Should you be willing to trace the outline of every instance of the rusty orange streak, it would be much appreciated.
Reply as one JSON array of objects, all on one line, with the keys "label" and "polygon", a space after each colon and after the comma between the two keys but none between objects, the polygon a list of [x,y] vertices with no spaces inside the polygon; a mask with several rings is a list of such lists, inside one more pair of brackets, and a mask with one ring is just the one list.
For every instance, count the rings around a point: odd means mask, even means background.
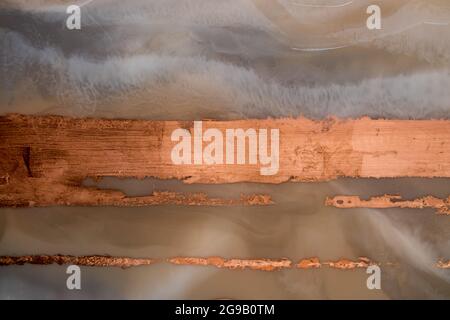
[{"label": "rusty orange streak", "polygon": [[355,261],[347,259],[342,259],[335,261],[328,261],[320,262],[319,258],[315,257],[313,258],[303,259],[297,264],[297,268],[302,269],[319,268],[325,266],[336,269],[341,269],[345,270],[347,269],[366,268],[371,265],[374,265],[378,263],[371,262],[368,258],[364,257],[360,257]]},{"label": "rusty orange streak", "polygon": [[443,269],[450,269],[450,260],[444,261],[445,260],[440,260],[436,265],[438,268]]},{"label": "rusty orange streak", "polygon": [[[212,266],[217,268],[232,269],[245,269],[265,271],[275,271],[283,269],[315,269],[324,267],[342,270],[352,270],[362,268],[364,269],[372,265],[385,266],[391,267],[399,264],[390,262],[380,263],[374,262],[365,257],[360,257],[355,260],[345,259],[322,261],[317,257],[301,259],[298,263],[293,264],[292,260],[286,258],[278,259],[242,259],[236,258],[226,259],[218,256],[208,257],[174,257],[166,259],[137,258],[125,257],[114,257],[106,255],[97,255],[77,256],[56,254],[58,255],[35,255],[13,256],[0,256],[0,266],[5,266],[31,264],[44,265],[57,264],[61,265],[68,264],[96,267],[118,267],[125,268],[139,266],[149,265],[166,262],[177,265],[204,266]],[[434,265],[442,269],[450,269],[450,261],[441,260]]]},{"label": "rusty orange streak", "polygon": [[355,261],[347,259],[342,259],[335,261],[326,261],[322,262],[317,257],[301,259],[294,267],[291,260],[285,258],[276,260],[268,259],[226,259],[219,257],[209,257],[205,258],[197,257],[176,257],[168,259],[169,262],[174,264],[181,265],[214,266],[219,268],[238,269],[244,269],[248,268],[253,270],[272,271],[283,269],[289,269],[293,268],[302,269],[312,269],[319,268],[323,266],[336,269],[347,269],[366,268],[370,265],[377,264],[364,257],[360,257]]},{"label": "rusty orange streak", "polygon": [[450,196],[445,199],[440,199],[432,196],[428,196],[411,200],[403,200],[401,196],[397,195],[386,195],[373,197],[368,200],[363,200],[358,196],[347,196],[343,195],[332,197],[327,197],[325,201],[325,205],[340,208],[416,208],[420,209],[425,208],[432,208],[436,209],[438,214],[445,215],[450,215]]},{"label": "rusty orange streak", "polygon": [[0,266],[19,265],[29,264],[46,265],[54,264],[63,265],[70,264],[83,266],[104,267],[118,267],[125,268],[152,264],[156,261],[153,259],[143,258],[115,257],[98,255],[82,256],[60,255],[28,255],[24,256],[19,256],[15,257],[11,256],[0,256]]},{"label": "rusty orange streak", "polygon": [[168,259],[169,263],[180,265],[191,265],[214,266],[218,268],[237,269],[247,269],[267,271],[273,271],[287,268],[291,268],[292,261],[282,258],[284,259],[271,260],[273,259],[226,259],[219,257],[198,258],[194,257],[176,257]]}]

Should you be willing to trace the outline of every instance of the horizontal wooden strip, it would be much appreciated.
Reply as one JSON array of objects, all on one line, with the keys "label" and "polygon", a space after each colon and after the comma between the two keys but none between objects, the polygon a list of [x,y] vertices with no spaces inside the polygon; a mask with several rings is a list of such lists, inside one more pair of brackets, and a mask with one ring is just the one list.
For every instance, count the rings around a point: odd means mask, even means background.
[{"label": "horizontal wooden strip", "polygon": [[[278,168],[274,175],[262,175],[261,168],[266,167],[259,158],[256,164],[199,164],[174,164],[171,157],[172,150],[177,143],[171,140],[172,133],[179,128],[185,129],[194,134],[194,121],[156,121],[134,120],[81,119],[56,116],[29,116],[13,114],[0,117],[0,206],[85,205],[100,203],[106,198],[110,197],[125,201],[123,194],[118,195],[111,191],[82,187],[82,181],[88,177],[154,177],[164,179],[179,179],[187,183],[227,183],[242,182],[279,183],[287,181],[324,181],[341,177],[379,178],[384,177],[450,177],[450,120],[373,120],[366,118],[354,120],[329,119],[315,122],[306,118],[226,121],[202,121],[203,132],[209,128],[225,133],[227,129],[279,130],[279,145]],[[193,146],[192,156],[202,159]],[[205,147],[205,141],[199,147]]]},{"label": "horizontal wooden strip", "polygon": [[[243,194],[238,198],[229,198],[211,197],[206,193],[184,193],[165,191],[156,191],[147,196],[127,196],[121,191],[103,189],[87,188],[77,188],[71,188],[72,194],[68,191],[57,198],[51,196],[39,198],[39,201],[33,201],[27,205],[37,207],[58,205],[71,206],[104,206],[127,207],[136,207],[162,205],[193,206],[268,206],[274,203],[270,195],[262,194]],[[1,205],[6,206],[11,206],[15,207],[22,206],[23,203],[16,203],[8,202]],[[50,197],[51,201],[47,201]]]},{"label": "horizontal wooden strip", "polygon": [[340,208],[412,208],[416,208],[420,209],[425,208],[435,208],[438,214],[446,215],[450,215],[450,196],[445,199],[440,199],[432,196],[428,196],[410,200],[403,200],[401,196],[397,195],[387,195],[372,197],[366,201],[357,196],[352,196],[340,195],[333,197],[327,197],[324,203],[328,206],[332,206]]}]

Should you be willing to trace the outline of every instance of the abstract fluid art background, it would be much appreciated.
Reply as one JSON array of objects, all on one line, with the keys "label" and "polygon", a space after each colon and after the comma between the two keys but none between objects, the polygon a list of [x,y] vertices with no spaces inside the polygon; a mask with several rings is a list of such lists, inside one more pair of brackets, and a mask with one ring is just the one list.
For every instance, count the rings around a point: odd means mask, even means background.
[{"label": "abstract fluid art background", "polygon": [[[22,0],[1,0],[0,5],[0,114],[49,115],[117,119],[168,120],[229,120],[304,117],[320,120],[331,116],[355,119],[366,116],[376,119],[450,119],[450,1],[446,0],[354,0],[94,0],[90,1]],[[130,196],[142,196],[157,190],[176,192],[206,192],[213,197],[239,198],[240,194],[269,194],[276,205],[262,206],[199,206],[165,205],[134,207],[82,207],[0,208],[0,256],[16,256],[34,254],[105,255],[162,259],[173,257],[203,257],[287,259],[294,261],[315,256],[325,261],[363,257],[392,264],[382,268],[381,290],[368,290],[366,269],[344,270],[329,268],[272,271],[218,269],[212,266],[183,266],[165,263],[126,269],[82,267],[82,290],[69,291],[66,287],[66,266],[32,265],[0,267],[0,299],[35,298],[76,299],[80,298],[147,299],[373,299],[450,298],[450,269],[436,268],[436,261],[450,259],[450,216],[437,215],[434,208],[364,208],[342,209],[325,205],[325,198],[337,195],[357,195],[365,199],[375,195],[398,194],[407,200],[428,196],[444,199],[450,195],[450,178],[342,178],[321,182],[287,182],[279,184],[247,183],[209,185],[184,183],[175,179],[122,179],[110,177],[99,180],[85,179],[85,186],[119,190]],[[366,8],[372,4],[380,5],[382,12],[382,30],[368,30]],[[81,30],[66,29],[67,7],[70,3],[81,6]]]}]

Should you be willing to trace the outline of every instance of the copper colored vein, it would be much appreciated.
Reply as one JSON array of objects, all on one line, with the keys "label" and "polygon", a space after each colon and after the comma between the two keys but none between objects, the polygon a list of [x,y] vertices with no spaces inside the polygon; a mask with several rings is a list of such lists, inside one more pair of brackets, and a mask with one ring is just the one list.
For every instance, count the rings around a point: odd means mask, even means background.
[{"label": "copper colored vein", "polygon": [[319,268],[325,266],[336,269],[344,269],[342,270],[361,268],[366,268],[377,263],[371,262],[369,258],[364,257],[360,257],[355,261],[347,259],[342,259],[335,261],[326,261],[322,262],[317,258],[302,259],[297,265],[297,268],[304,269]]},{"label": "copper colored vein", "polygon": [[0,256],[0,266],[17,265],[31,264],[44,265],[56,264],[61,265],[68,265],[66,264],[74,265],[98,267],[119,267],[124,268],[154,264],[154,259],[140,258],[119,257],[103,256],[99,255],[85,256],[57,255],[29,255],[27,256]]},{"label": "copper colored vein", "polygon": [[370,265],[377,264],[364,257],[361,257],[356,260],[342,259],[335,261],[325,261],[321,262],[319,258],[315,257],[302,259],[294,265],[292,261],[286,258],[282,259],[226,259],[219,257],[209,257],[205,258],[199,257],[176,257],[168,259],[169,262],[174,264],[181,265],[208,266],[213,266],[218,268],[237,269],[247,269],[267,271],[273,271],[283,269],[290,269],[294,268],[301,269],[314,269],[324,267],[347,270],[348,269],[366,268]]},{"label": "copper colored vein", "polygon": [[226,259],[219,257],[198,258],[196,257],[176,257],[168,259],[169,262],[174,264],[181,265],[189,265],[212,266],[219,268],[236,269],[247,269],[267,271],[271,271],[288,268],[291,268],[292,261],[285,259],[274,260],[270,259]]},{"label": "copper colored vein", "polygon": [[146,205],[161,201],[158,197],[128,197],[117,190],[101,190],[82,186],[82,181],[89,177],[131,177],[138,178],[151,177],[182,180],[186,183],[229,183],[240,182],[279,183],[287,181],[322,181],[343,177],[450,177],[450,120],[373,120],[366,118],[351,120],[328,119],[321,121],[313,121],[306,118],[222,121],[203,121],[203,131],[213,127],[224,133],[226,129],[280,129],[279,169],[276,175],[263,176],[260,172],[261,164],[205,165],[176,165],[172,163],[170,155],[175,143],[170,139],[174,129],[183,128],[193,132],[193,121],[168,121],[81,119],[56,116],[28,116],[15,114],[0,117],[0,206],[101,205]]},{"label": "copper colored vein", "polygon": [[450,260],[444,261],[445,260],[442,260],[438,261],[438,262],[436,266],[441,269],[450,269]]},{"label": "copper colored vein", "polygon": [[397,195],[384,195],[382,196],[372,197],[366,201],[357,196],[342,196],[328,197],[324,203],[328,206],[334,206],[340,208],[420,208],[418,209],[427,208],[432,208],[436,209],[438,214],[446,215],[450,215],[450,196],[445,199],[440,199],[432,196],[428,196],[412,200],[403,200],[401,196]]},{"label": "copper colored vein", "polygon": [[[80,256],[64,255],[59,254],[57,255],[36,255],[14,256],[0,256],[0,266],[6,266],[30,264],[43,265],[57,264],[61,265],[68,264],[97,267],[118,267],[125,268],[138,266],[151,265],[165,262],[177,265],[200,266],[209,266],[233,270],[238,269],[246,269],[264,271],[275,271],[283,269],[315,269],[323,267],[342,270],[352,270],[361,268],[365,269],[371,265],[386,266],[398,266],[398,263],[386,262],[382,263],[373,261],[366,257],[360,257],[355,260],[347,259],[329,260],[321,261],[318,257],[314,257],[302,259],[294,264],[292,260],[286,258],[278,259],[246,259],[232,258],[228,259],[216,256],[214,257],[176,257],[165,259],[138,258],[124,257],[116,257],[101,255]],[[446,269],[450,268],[450,261],[439,260],[435,265],[437,268]]]}]

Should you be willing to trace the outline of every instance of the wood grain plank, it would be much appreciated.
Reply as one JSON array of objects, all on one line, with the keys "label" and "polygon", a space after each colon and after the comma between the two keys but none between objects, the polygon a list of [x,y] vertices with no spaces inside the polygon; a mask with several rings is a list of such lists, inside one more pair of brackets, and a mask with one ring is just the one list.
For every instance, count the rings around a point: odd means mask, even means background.
[{"label": "wood grain plank", "polygon": [[[136,205],[140,200],[131,200],[118,191],[82,187],[82,181],[88,177],[131,177],[138,178],[151,177],[182,180],[186,183],[233,183],[237,182],[280,183],[288,181],[323,181],[344,177],[366,178],[399,177],[450,177],[450,120],[374,120],[367,118],[348,120],[331,119],[315,121],[304,118],[225,121],[203,121],[203,130],[214,127],[224,133],[228,129],[279,129],[279,171],[274,175],[260,175],[261,163],[249,164],[175,165],[171,159],[171,152],[176,142],[171,141],[171,133],[179,127],[193,132],[194,121],[109,120],[105,119],[72,118],[56,116],[31,116],[12,114],[0,117],[0,206],[96,205],[117,205],[128,200],[128,205]],[[264,202],[268,198],[255,198]]]}]

